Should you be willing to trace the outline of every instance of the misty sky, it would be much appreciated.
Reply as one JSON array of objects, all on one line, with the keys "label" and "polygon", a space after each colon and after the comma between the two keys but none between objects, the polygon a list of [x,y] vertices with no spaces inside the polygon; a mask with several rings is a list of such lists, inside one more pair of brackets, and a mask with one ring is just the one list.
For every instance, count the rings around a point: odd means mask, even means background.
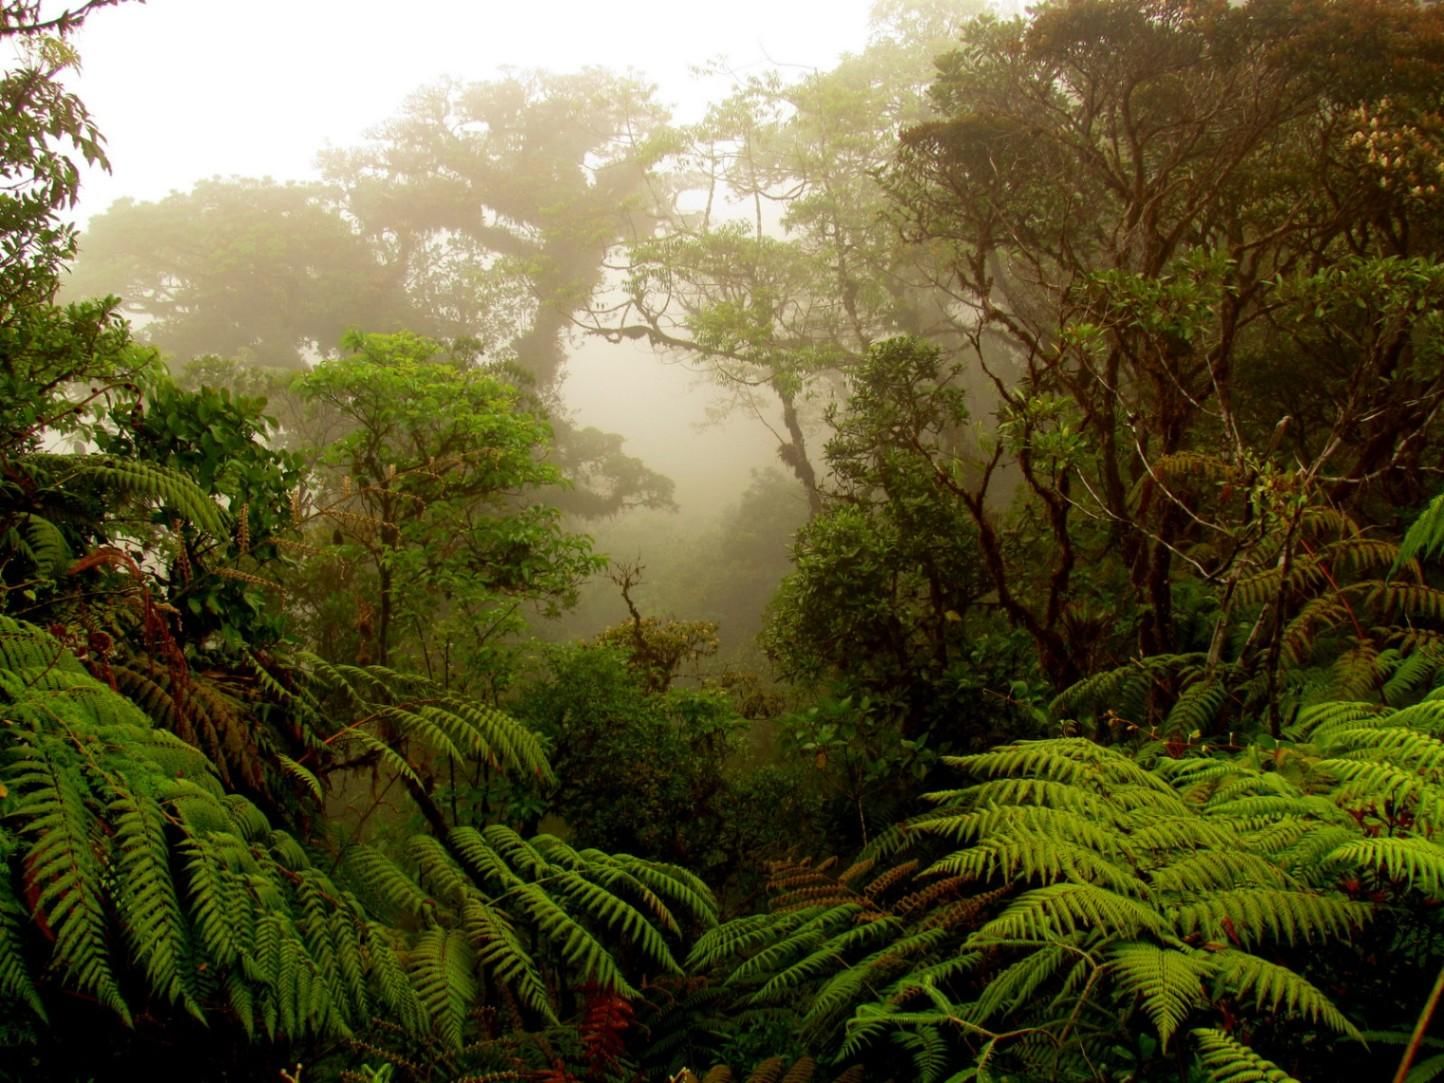
[{"label": "misty sky", "polygon": [[739,74],[769,68],[829,68],[840,53],[864,46],[870,0],[735,0],[723,5],[679,3],[675,0],[408,0],[151,0],[96,12],[76,40],[85,68],[72,84],[94,113],[108,139],[114,173],[88,177],[81,217],[101,211],[122,194],[150,200],[209,176],[247,175],[299,180],[309,175],[317,149],[355,143],[367,129],[395,114],[406,94],[443,76],[484,81],[507,67],[570,71],[590,64],[639,71],[660,87],[660,97],[690,119],[726,85],[691,77],[690,68],[724,54]]}]

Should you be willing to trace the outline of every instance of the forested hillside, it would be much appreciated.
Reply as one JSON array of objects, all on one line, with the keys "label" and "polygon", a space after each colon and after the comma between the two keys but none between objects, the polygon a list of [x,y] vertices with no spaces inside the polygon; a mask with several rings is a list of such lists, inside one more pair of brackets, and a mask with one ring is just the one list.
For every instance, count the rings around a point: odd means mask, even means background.
[{"label": "forested hillside", "polygon": [[[130,15],[128,0],[91,0],[62,15],[35,0],[0,0],[0,363],[0,1080],[202,1079],[427,1083],[831,1083],[1435,1079],[1444,1068],[1444,395],[1444,8],[1412,0],[1050,0],[1013,19],[962,0],[882,0],[867,45],[823,72],[750,74],[696,123],[680,124],[637,75],[532,72],[425,86],[362,145],[325,150],[320,181],[212,179],[156,202],[124,200],[75,229],[80,164],[105,165],[104,135],[73,92],[77,29]],[[706,378],[719,411],[751,422],[777,459],[704,528],[658,526],[694,495],[567,405],[567,370],[608,347],[642,349]]]}]

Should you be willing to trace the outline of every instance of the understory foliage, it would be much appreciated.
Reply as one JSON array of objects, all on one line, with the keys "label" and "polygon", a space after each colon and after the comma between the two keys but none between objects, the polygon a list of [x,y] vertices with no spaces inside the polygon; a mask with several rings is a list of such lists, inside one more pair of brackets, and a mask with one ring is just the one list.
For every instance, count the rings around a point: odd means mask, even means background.
[{"label": "understory foliage", "polygon": [[[1425,1001],[1443,952],[1444,850],[1436,840],[1444,808],[1444,692],[1436,659],[1427,645],[1395,658],[1381,696],[1305,704],[1280,740],[1256,739],[1244,746],[1179,737],[1161,741],[1132,725],[1128,742],[1111,747],[1081,736],[1021,742],[943,761],[965,784],[925,795],[932,808],[895,825],[846,868],[801,859],[774,866],[770,912],[728,921],[698,941],[689,965],[711,974],[718,999],[752,1027],[792,1033],[804,1051],[838,1068],[862,1068],[868,1078],[935,1080],[1158,1078],[1178,1071],[1209,1079],[1305,1079],[1369,1073],[1410,1039],[1406,1028]],[[1438,498],[1386,558],[1380,579],[1438,551]],[[1144,660],[1139,672],[1162,672],[1170,660]],[[1411,1078],[1432,1078],[1432,1061]]]}]

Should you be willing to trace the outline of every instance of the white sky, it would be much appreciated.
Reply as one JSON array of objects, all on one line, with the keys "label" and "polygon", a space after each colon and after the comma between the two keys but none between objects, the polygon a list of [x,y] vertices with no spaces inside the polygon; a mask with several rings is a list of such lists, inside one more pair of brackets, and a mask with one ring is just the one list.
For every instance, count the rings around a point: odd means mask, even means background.
[{"label": "white sky", "polygon": [[569,71],[589,65],[637,71],[659,86],[659,98],[690,120],[720,88],[691,77],[690,68],[723,55],[737,73],[774,67],[823,68],[865,44],[869,0],[732,0],[724,5],[668,0],[331,0],[151,0],[100,10],[75,39],[84,65],[81,77],[68,80],[92,111],[107,138],[113,173],[87,176],[80,217],[99,212],[122,194],[151,200],[210,176],[240,175],[298,179],[308,176],[318,149],[355,143],[366,129],[394,115],[408,93],[443,76],[485,81],[507,67]]}]

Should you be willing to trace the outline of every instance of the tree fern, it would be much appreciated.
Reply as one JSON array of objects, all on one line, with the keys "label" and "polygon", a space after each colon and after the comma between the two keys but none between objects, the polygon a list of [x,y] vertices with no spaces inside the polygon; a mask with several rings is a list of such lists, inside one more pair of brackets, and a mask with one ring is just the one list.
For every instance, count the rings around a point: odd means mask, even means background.
[{"label": "tree fern", "polygon": [[100,826],[87,804],[87,788],[72,750],[54,741],[49,747],[32,749],[16,764],[9,785],[19,798],[12,814],[21,824],[21,833],[33,841],[22,863],[25,884],[36,895],[34,909],[54,938],[53,961],[70,975],[77,987],[94,995],[129,1023],[131,1015],[116,979],[106,935],[104,867],[97,855]]},{"label": "tree fern", "polygon": [[[560,1009],[548,970],[559,963],[572,987],[588,984],[632,998],[637,990],[627,966],[638,977],[681,973],[673,950],[684,929],[715,924],[715,903],[693,876],[682,871],[624,856],[576,850],[547,835],[531,841],[498,824],[482,829],[456,827],[443,839],[421,834],[410,839],[405,861],[395,860],[370,847],[354,847],[344,863],[359,892],[385,914],[420,926],[408,955],[411,974],[428,982],[420,997],[445,1044],[455,1048],[461,1017],[453,1005],[476,995],[483,982],[505,989],[541,1021],[555,1021]],[[468,977],[460,985],[446,986],[447,977],[460,975],[443,963],[465,957]],[[465,953],[441,935],[463,937]]]},{"label": "tree fern", "polygon": [[72,550],[62,530],[50,518],[31,512],[19,512],[15,517],[15,521],[0,537],[0,551],[12,551],[29,564],[33,575],[40,581],[54,580],[60,576],[73,560]]},{"label": "tree fern", "polygon": [[1208,1071],[1269,1071],[1266,1060],[1229,1038],[1223,1044],[1200,1035],[1249,1032],[1239,1018],[1309,1027],[1345,1042],[1359,1041],[1357,1026],[1295,960],[1345,949],[1384,914],[1376,900],[1444,899],[1444,849],[1433,838],[1444,790],[1433,700],[1396,710],[1370,704],[1319,704],[1303,713],[1298,731],[1318,741],[1229,756],[1143,759],[1074,738],[1020,744],[950,761],[976,781],[929,795],[937,807],[908,821],[878,852],[914,846],[932,858],[889,876],[886,888],[871,896],[805,866],[779,879],[782,912],[730,922],[700,940],[690,963],[710,967],[743,997],[801,997],[809,1039],[840,1061],[878,1055],[897,1033],[920,1059],[914,1071],[930,1074],[942,1039],[950,1072],[969,1064],[994,1074],[1060,1078],[1122,1055],[1112,1034],[1120,1020],[1137,1013],[1158,1040]]},{"label": "tree fern", "polygon": [[1426,509],[1410,525],[1399,545],[1398,553],[1393,566],[1396,572],[1404,563],[1414,560],[1434,558],[1444,554],[1444,494],[1440,494],[1431,500]]},{"label": "tree fern", "polygon": [[1205,972],[1218,989],[1228,991],[1245,1002],[1251,1000],[1255,1008],[1273,1014],[1281,1014],[1322,1024],[1335,1032],[1363,1041],[1363,1036],[1355,1025],[1347,1019],[1324,993],[1292,969],[1245,952],[1228,949],[1211,954]]},{"label": "tree fern", "polygon": [[292,708],[320,731],[325,729],[323,699],[341,707],[328,711],[350,719],[323,736],[323,745],[340,754],[352,747],[357,755],[379,757],[389,769],[421,788],[421,772],[408,746],[415,744],[427,759],[446,758],[464,765],[481,763],[516,775],[548,782],[555,780],[537,735],[506,714],[440,688],[420,676],[405,674],[384,667],[337,665],[309,655],[302,659],[311,687],[306,698],[292,697]]},{"label": "tree fern", "polygon": [[440,1035],[451,1047],[461,1047],[464,1017],[476,993],[473,950],[462,930],[434,927],[423,932],[407,954],[407,963],[419,1000]]},{"label": "tree fern", "polygon": [[419,1028],[423,1018],[390,938],[365,917],[355,898],[310,864],[305,852],[246,800],[224,792],[205,755],[153,725],[137,707],[89,675],[59,643],[35,629],[0,617],[5,667],[0,670],[0,701],[8,721],[0,751],[0,794],[7,794],[0,850],[8,867],[4,882],[23,885],[24,898],[0,891],[0,996],[43,1013],[46,994],[60,989],[86,993],[128,1021],[139,998],[154,1006],[176,1005],[199,1019],[214,1020],[217,1011],[229,1011],[244,1028],[284,1037],[343,1034],[366,1018],[374,1002]]},{"label": "tree fern", "polygon": [[144,968],[149,985],[164,999],[181,1004],[193,1016],[204,1019],[200,993],[194,981],[195,967],[190,931],[175,885],[169,874],[170,848],[166,836],[167,820],[161,804],[147,794],[121,793],[109,804],[117,843],[115,896],[132,954]]},{"label": "tree fern", "polygon": [[[43,1022],[46,1018],[44,1006],[26,961],[22,925],[26,912],[13,894],[9,877],[0,878],[0,999],[23,1004]],[[14,839],[0,830],[0,852],[5,858],[7,871],[15,848]]]},{"label": "tree fern", "polygon": [[1065,880],[1026,892],[978,930],[973,942],[1016,941],[1044,943],[1061,935],[1068,936],[1083,931],[1096,931],[1105,936],[1131,937],[1146,932],[1164,935],[1168,925],[1152,906],[1094,885]]},{"label": "tree fern", "polygon": [[26,459],[41,484],[63,492],[95,485],[113,490],[120,500],[151,505],[163,512],[167,520],[177,516],[194,524],[197,529],[218,537],[225,532],[224,517],[215,500],[183,472],[137,459],[98,455],[65,455],[33,454]]}]

